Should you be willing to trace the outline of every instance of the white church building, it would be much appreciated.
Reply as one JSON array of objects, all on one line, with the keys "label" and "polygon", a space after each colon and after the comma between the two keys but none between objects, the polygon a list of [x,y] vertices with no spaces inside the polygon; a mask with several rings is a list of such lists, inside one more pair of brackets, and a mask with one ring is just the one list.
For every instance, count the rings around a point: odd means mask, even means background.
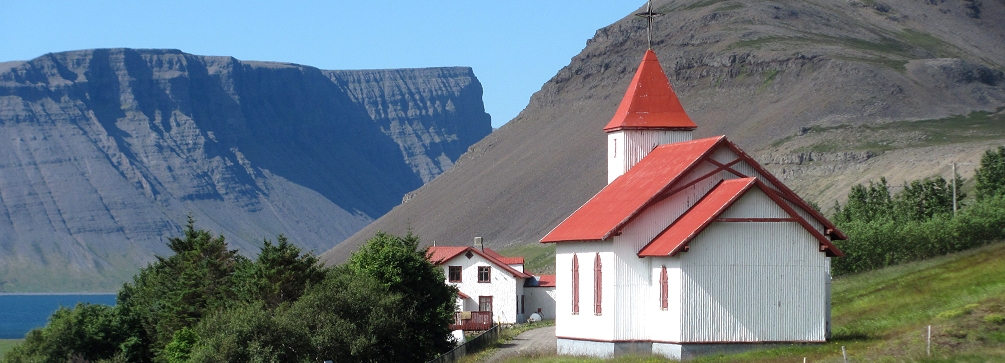
[{"label": "white church building", "polygon": [[843,255],[831,241],[846,238],[836,227],[724,136],[692,140],[692,132],[697,127],[685,112],[652,50],[647,51],[612,121],[603,129],[607,134],[608,185],[546,235],[540,242],[556,244],[556,329],[558,354],[607,357],[624,353],[651,353],[682,360],[707,351],[726,351],[763,343],[824,342],[830,333],[830,258]]}]

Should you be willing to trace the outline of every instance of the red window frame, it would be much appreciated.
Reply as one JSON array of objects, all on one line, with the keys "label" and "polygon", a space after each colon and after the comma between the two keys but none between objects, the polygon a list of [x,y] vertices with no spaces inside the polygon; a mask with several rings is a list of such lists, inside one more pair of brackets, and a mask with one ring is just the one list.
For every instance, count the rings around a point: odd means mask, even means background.
[{"label": "red window frame", "polygon": [[575,315],[579,314],[579,270],[578,257],[575,253],[572,260],[572,314]]},{"label": "red window frame", "polygon": [[448,282],[462,282],[462,266],[448,266]]},{"label": "red window frame", "polygon": [[595,315],[602,315],[602,264],[600,256],[598,252],[595,257],[594,272],[594,309]]},{"label": "red window frame", "polygon": [[478,283],[491,283],[491,266],[478,266]]},{"label": "red window frame", "polygon": [[660,305],[662,310],[668,310],[668,278],[666,266],[662,266],[660,278]]},{"label": "red window frame", "polygon": [[487,311],[491,312],[493,307],[493,297],[491,296],[479,296],[479,311]]}]

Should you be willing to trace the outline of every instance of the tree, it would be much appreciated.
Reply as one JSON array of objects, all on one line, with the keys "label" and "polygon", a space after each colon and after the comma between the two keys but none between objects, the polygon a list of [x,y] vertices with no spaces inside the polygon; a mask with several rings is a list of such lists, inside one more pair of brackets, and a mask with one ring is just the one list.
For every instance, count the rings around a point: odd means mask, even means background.
[{"label": "tree", "polygon": [[980,165],[975,172],[976,186],[976,196],[979,201],[989,197],[1005,194],[1005,146],[1000,146],[995,150],[986,150],[981,159]]},{"label": "tree", "polygon": [[311,253],[301,254],[301,250],[289,242],[285,236],[279,235],[277,244],[273,245],[270,241],[266,239],[259,255],[251,266],[249,280],[252,298],[259,299],[264,303],[266,308],[273,309],[284,303],[289,303],[297,300],[305,291],[308,286],[320,282],[324,277],[324,272],[318,264],[318,258]]},{"label": "tree", "polygon": [[853,221],[868,221],[892,217],[893,207],[893,200],[890,194],[887,181],[885,177],[880,179],[880,183],[869,182],[868,188],[860,184],[853,187],[848,196],[848,200],[843,208],[836,203],[834,219],[836,223],[847,223]]},{"label": "tree", "polygon": [[153,360],[164,361],[164,357],[156,358],[166,345],[174,340],[175,332],[183,328],[192,327],[205,316],[215,311],[232,306],[237,303],[238,280],[235,271],[248,268],[249,261],[234,250],[228,250],[223,236],[214,237],[209,231],[194,229],[194,221],[190,216],[183,238],[170,238],[168,245],[175,254],[167,258],[157,257],[157,262],[141,270],[131,283],[125,284],[119,293],[118,306],[132,338],[122,350],[130,361],[148,362]]},{"label": "tree", "polygon": [[[953,190],[951,185],[940,176],[933,179],[929,178],[904,183],[903,190],[897,194],[894,198],[896,212],[895,219],[902,221],[924,221],[930,219],[937,214],[947,214],[952,213],[953,203]],[[967,195],[958,192],[957,200],[963,199]],[[957,187],[962,184],[962,179],[957,175]]]},{"label": "tree", "polygon": [[449,326],[453,320],[454,307],[457,289],[446,284],[442,269],[438,268],[426,259],[428,248],[419,248],[419,238],[409,233],[405,238],[379,232],[357,252],[352,255],[346,265],[348,269],[359,274],[372,276],[392,292],[401,294],[402,299],[398,314],[408,327],[404,333],[410,343],[408,346],[395,347],[394,353],[401,358],[395,360],[402,361],[424,362],[453,348],[454,343],[450,333]]},{"label": "tree", "polygon": [[126,338],[112,307],[98,304],[77,304],[74,309],[61,308],[54,313],[45,327],[33,330],[26,335],[25,341],[17,346],[3,358],[8,363],[32,362],[44,362],[61,363],[73,360],[94,361],[113,358],[118,350],[118,344]]}]

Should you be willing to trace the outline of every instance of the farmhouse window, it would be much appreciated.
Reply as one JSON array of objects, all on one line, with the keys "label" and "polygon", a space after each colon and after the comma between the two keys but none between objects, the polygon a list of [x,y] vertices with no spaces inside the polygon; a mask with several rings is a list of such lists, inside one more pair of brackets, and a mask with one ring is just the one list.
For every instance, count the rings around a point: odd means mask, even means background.
[{"label": "farmhouse window", "polygon": [[492,303],[493,297],[491,296],[479,296],[479,311],[492,311]]},{"label": "farmhouse window", "polygon": [[668,281],[667,270],[665,266],[662,266],[660,280],[660,305],[662,310],[668,310]]},{"label": "farmhouse window", "polygon": [[449,266],[449,271],[448,275],[449,282],[462,282],[462,267],[460,266]]},{"label": "farmhouse window", "polygon": [[520,295],[520,309],[519,307],[520,312],[518,313],[523,314],[525,313],[525,295]]},{"label": "farmhouse window", "polygon": [[574,253],[572,263],[572,314],[579,314],[579,271],[578,256]]},{"label": "farmhouse window", "polygon": [[491,280],[490,271],[491,273],[491,267],[487,266],[479,266],[478,269],[478,282],[481,283],[489,283]]},{"label": "farmhouse window", "polygon": [[594,271],[594,301],[595,315],[601,315],[602,311],[602,266],[601,259],[599,253],[597,253],[595,258]]}]

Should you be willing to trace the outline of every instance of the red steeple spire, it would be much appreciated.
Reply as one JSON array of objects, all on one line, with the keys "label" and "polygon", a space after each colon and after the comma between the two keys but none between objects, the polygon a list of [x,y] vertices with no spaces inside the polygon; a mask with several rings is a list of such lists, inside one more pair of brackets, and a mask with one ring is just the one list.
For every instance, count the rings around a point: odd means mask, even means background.
[{"label": "red steeple spire", "polygon": [[646,51],[643,59],[619,107],[614,116],[604,129],[605,133],[625,129],[695,130],[698,126],[688,117],[660,65],[655,53],[651,49]]}]

